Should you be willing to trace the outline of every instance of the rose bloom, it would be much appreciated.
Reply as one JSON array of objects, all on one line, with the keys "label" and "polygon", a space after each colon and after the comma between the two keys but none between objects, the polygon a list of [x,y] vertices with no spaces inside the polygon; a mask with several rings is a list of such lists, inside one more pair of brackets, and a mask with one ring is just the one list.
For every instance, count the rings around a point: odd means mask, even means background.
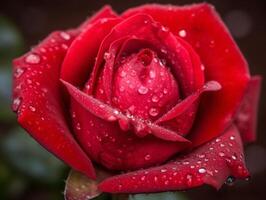
[{"label": "rose bloom", "polygon": [[206,184],[219,188],[228,177],[241,178],[249,178],[249,173],[245,166],[242,143],[255,141],[257,104],[259,96],[260,77],[250,77],[248,65],[229,32],[212,6],[203,3],[185,6],[160,5],[152,4],[129,9],[118,16],[109,6],[105,6],[98,12],[76,28],[52,33],[29,52],[14,61],[13,110],[17,113],[18,121],[23,128],[44,147],[74,169],[92,179],[96,178],[95,166],[108,170],[114,174],[101,181],[98,186],[101,191],[113,193],[134,193],[182,190]]}]

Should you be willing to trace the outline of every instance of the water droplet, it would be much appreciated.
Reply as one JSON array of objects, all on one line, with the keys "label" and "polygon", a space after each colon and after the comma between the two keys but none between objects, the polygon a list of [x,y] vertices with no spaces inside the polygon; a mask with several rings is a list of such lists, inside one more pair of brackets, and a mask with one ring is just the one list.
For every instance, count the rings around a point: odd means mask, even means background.
[{"label": "water droplet", "polygon": [[149,77],[153,79],[154,78],[156,77],[156,74],[154,70],[150,70],[149,75]]},{"label": "water droplet", "polygon": [[119,114],[119,111],[115,109],[113,112],[116,116],[117,115]]},{"label": "water droplet", "polygon": [[220,154],[218,155],[222,157],[225,156],[225,153],[221,152],[217,153]]},{"label": "water droplet", "polygon": [[205,67],[202,63],[201,65],[201,70],[204,71],[205,69]]},{"label": "water droplet", "polygon": [[166,169],[161,169],[160,171],[163,173],[167,171]]},{"label": "water droplet", "polygon": [[104,59],[107,60],[111,58],[111,54],[109,52],[105,52],[104,55]]},{"label": "water droplet", "polygon": [[164,94],[167,94],[168,92],[167,88],[164,88],[163,91]]},{"label": "water droplet", "polygon": [[120,75],[122,78],[126,76],[128,74],[126,72],[122,70],[120,73]]},{"label": "water droplet", "polygon": [[124,86],[120,86],[119,89],[120,93],[121,92],[125,91],[125,87]]},{"label": "water droplet", "polygon": [[143,177],[142,175],[141,180],[144,181],[146,177],[144,175]]},{"label": "water droplet", "polygon": [[214,141],[219,142],[222,140],[218,138]]},{"label": "water droplet", "polygon": [[226,181],[225,184],[229,186],[232,186],[234,184],[235,180],[236,179],[232,176],[229,176]]},{"label": "water droplet", "polygon": [[116,119],[116,117],[112,115],[110,116],[109,116],[107,120],[110,121],[115,121]]},{"label": "water droplet", "polygon": [[147,161],[151,159],[151,155],[149,154],[148,154],[143,158]]},{"label": "water droplet", "polygon": [[24,73],[24,69],[18,67],[18,69],[17,67],[14,73],[14,75],[17,79],[18,78]]},{"label": "water droplet", "polygon": [[71,37],[68,33],[64,32],[60,32],[60,36],[65,40],[69,40]]},{"label": "water droplet", "polygon": [[158,115],[159,113],[158,109],[156,108],[150,108],[149,113],[150,115],[154,117]]},{"label": "water droplet", "polygon": [[192,177],[194,177],[190,174],[187,174],[186,177],[186,184],[190,187],[192,184]]},{"label": "water droplet", "polygon": [[231,156],[233,160],[236,160],[238,158],[234,155]]},{"label": "water droplet", "polygon": [[148,88],[144,86],[140,86],[138,89],[139,94],[147,94],[148,92]]},{"label": "water droplet", "polygon": [[21,98],[17,97],[19,98],[15,98],[13,101],[13,108],[15,111],[18,110],[19,107],[21,103]]},{"label": "water droplet", "polygon": [[27,55],[27,57],[25,59],[26,62],[30,64],[38,64],[40,61],[40,56],[36,54],[30,53],[32,54]]},{"label": "water droplet", "polygon": [[181,29],[183,30],[180,30],[178,34],[179,34],[180,37],[186,37],[186,33],[187,34],[185,30]]},{"label": "water droplet", "polygon": [[230,136],[230,140],[234,140],[236,138],[234,136]]},{"label": "water droplet", "polygon": [[167,180],[163,183],[166,185],[170,184],[169,183],[169,181]]},{"label": "water droplet", "polygon": [[204,168],[199,168],[198,172],[202,174],[205,173],[206,173],[206,169]]},{"label": "water droplet", "polygon": [[169,30],[167,27],[163,26],[162,25],[161,30],[164,32],[170,31]]},{"label": "water droplet", "polygon": [[159,101],[159,97],[157,95],[153,95],[155,96],[152,96],[152,102],[157,103]]},{"label": "water droplet", "polygon": [[189,161],[185,161],[184,160],[183,165],[188,165],[189,163]]},{"label": "water droplet", "polygon": [[29,106],[29,109],[33,112],[37,111],[36,110],[36,108],[32,106]]},{"label": "water droplet", "polygon": [[204,158],[206,156],[203,154],[198,155],[199,158]]},{"label": "water droplet", "polygon": [[81,129],[80,123],[77,123],[76,125],[76,129],[78,130],[82,130]]},{"label": "water droplet", "polygon": [[154,178],[155,183],[156,182],[158,181],[158,177],[156,175]]}]

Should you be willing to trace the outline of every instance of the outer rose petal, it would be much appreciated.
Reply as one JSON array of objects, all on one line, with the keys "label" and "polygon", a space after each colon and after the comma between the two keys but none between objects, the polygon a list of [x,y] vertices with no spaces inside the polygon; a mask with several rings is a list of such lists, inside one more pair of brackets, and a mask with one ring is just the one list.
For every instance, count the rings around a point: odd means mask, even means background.
[{"label": "outer rose petal", "polygon": [[26,129],[36,140],[48,150],[64,161],[74,169],[83,173],[92,178],[96,177],[91,161],[83,151],[73,137],[70,132],[64,116],[65,112],[63,108],[63,100],[61,96],[61,91],[59,79],[60,67],[67,49],[76,35],[70,32],[54,32],[46,39],[30,52],[14,61],[14,67],[13,110],[18,112],[18,120],[22,127]]},{"label": "outer rose petal", "polygon": [[237,129],[232,125],[225,133],[216,139],[202,146],[185,156],[180,158],[180,157],[166,164],[161,166],[124,174],[108,178],[99,185],[99,189],[104,192],[117,193],[140,193],[155,192],[171,190],[182,190],[200,186],[200,185],[207,184],[213,186],[218,189],[222,186],[227,177],[231,175],[237,178],[245,178],[249,176],[249,173],[245,167],[243,156],[242,142]]},{"label": "outer rose petal", "polygon": [[105,18],[114,18],[118,17],[117,13],[116,12],[112,10],[111,6],[107,5],[103,7],[96,13],[92,15],[94,16],[89,17],[86,21],[81,24],[78,29],[81,31],[85,31],[83,30],[85,29],[93,23],[97,21],[98,20]]},{"label": "outer rose petal", "polygon": [[200,57],[205,67],[205,75],[206,81],[211,80],[216,80],[221,84],[223,89],[218,92],[206,95],[206,98],[203,98],[197,117],[196,123],[192,132],[191,138],[195,146],[199,145],[219,135],[230,123],[232,118],[240,103],[249,78],[249,73],[247,64],[241,53],[230,35],[228,31],[216,12],[210,5],[204,3],[180,7],[176,6],[146,5],[127,10],[123,15],[126,18],[136,14],[142,13],[149,14],[156,21],[158,21],[169,28],[174,33],[182,37],[193,47]]},{"label": "outer rose petal", "polygon": [[109,33],[112,27],[117,24],[121,20],[113,18],[105,19],[97,21],[89,26],[88,25],[81,34],[74,40],[69,49],[65,57],[62,65],[61,74],[61,78],[75,85],[81,86],[86,80],[91,71],[100,45],[105,36]]},{"label": "outer rose petal", "polygon": [[236,116],[236,124],[241,134],[242,140],[245,142],[252,142],[256,140],[256,135],[257,115],[257,111],[259,98],[260,94],[261,84],[261,79],[263,79],[259,76],[254,76],[256,77],[252,77],[245,92],[245,95],[240,108]]}]

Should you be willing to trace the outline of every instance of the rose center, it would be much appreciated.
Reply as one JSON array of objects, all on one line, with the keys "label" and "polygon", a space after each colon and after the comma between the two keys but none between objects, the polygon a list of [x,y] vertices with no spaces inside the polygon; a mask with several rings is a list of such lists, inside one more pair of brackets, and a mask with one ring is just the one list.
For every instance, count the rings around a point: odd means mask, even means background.
[{"label": "rose center", "polygon": [[119,66],[115,74],[113,93],[113,104],[122,111],[127,112],[133,115],[138,116],[144,119],[155,120],[177,103],[179,99],[179,92],[177,82],[171,73],[170,68],[166,66],[166,64],[164,60],[159,59],[155,52],[149,49],[144,49],[137,53],[126,58],[125,62]]}]

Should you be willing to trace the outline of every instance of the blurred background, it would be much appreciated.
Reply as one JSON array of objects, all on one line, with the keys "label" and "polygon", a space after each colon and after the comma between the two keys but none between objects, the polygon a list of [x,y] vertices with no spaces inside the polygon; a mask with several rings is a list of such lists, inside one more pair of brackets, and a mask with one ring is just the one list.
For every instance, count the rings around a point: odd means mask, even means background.
[{"label": "blurred background", "polygon": [[[80,23],[88,16],[92,14],[106,4],[110,4],[117,12],[121,12],[127,8],[149,2],[167,3],[183,5],[202,1],[194,0],[163,0],[159,1],[139,0],[130,1],[126,0],[121,1],[115,0],[104,1],[74,0],[3,0],[0,7],[0,200],[63,200],[64,184],[69,168],[51,155],[28,136],[17,124],[15,116],[10,109],[11,85],[11,59],[25,52],[54,30],[74,27]],[[221,15],[231,32],[250,65],[251,75],[260,74],[266,78],[266,2],[262,0],[212,0],[206,1],[213,4]],[[264,80],[260,102],[258,122],[258,139],[256,143],[246,146],[246,154],[247,164],[253,177],[248,181],[239,181],[234,183],[234,187],[229,184],[224,185],[220,192],[208,187],[203,187],[189,191],[172,194],[166,193],[161,196],[149,196],[150,199],[180,199],[185,200],[204,199],[208,200],[213,199],[220,200],[224,199],[259,200],[265,199],[266,193],[265,187],[266,183],[266,121],[266,95],[264,91],[266,80]],[[131,199],[143,199],[143,195],[137,195]],[[100,198],[109,199],[108,195]]]}]

